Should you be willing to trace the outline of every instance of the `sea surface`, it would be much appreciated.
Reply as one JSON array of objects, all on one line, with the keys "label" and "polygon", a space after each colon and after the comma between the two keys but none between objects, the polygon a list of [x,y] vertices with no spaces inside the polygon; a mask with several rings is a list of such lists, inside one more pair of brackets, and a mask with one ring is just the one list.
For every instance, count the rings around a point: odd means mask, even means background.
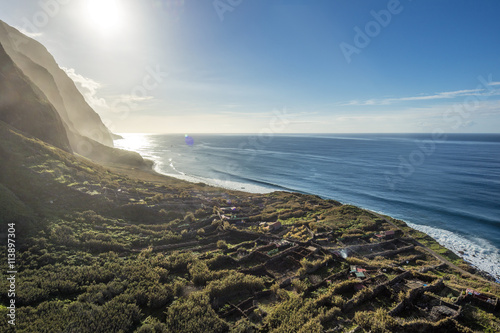
[{"label": "sea surface", "polygon": [[412,227],[428,234],[475,266],[491,274],[500,282],[500,134],[450,134],[443,136],[428,134],[411,134],[237,135],[175,135],[121,134],[125,139],[114,141],[118,148],[136,151],[155,162],[156,171],[177,178],[255,193],[265,193],[277,190],[294,191],[311,194],[355,205],[391,216],[405,221]]}]

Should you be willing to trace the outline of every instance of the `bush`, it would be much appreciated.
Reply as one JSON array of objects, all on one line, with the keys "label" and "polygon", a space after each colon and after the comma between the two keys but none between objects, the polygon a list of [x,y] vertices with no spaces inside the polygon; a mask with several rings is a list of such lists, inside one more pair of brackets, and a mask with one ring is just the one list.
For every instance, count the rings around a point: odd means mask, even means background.
[{"label": "bush", "polygon": [[323,327],[319,319],[317,318],[309,320],[300,330],[299,333],[319,333],[323,332]]},{"label": "bush", "polygon": [[370,330],[377,333],[388,332],[392,332],[398,324],[395,319],[388,315],[387,310],[379,308],[375,312],[363,311],[355,313],[354,321],[360,326],[366,330]]},{"label": "bush", "polygon": [[190,265],[189,269],[189,273],[193,282],[196,286],[203,286],[207,283],[206,282],[211,280],[213,275],[212,273],[207,266],[205,262],[199,261],[197,261]]},{"label": "bush", "polygon": [[250,320],[246,318],[242,318],[234,324],[233,328],[232,326],[229,332],[232,333],[249,333],[256,332],[257,330],[254,325],[250,322]]},{"label": "bush", "polygon": [[296,280],[293,280],[292,284],[295,289],[297,293],[301,294],[302,293],[306,290],[307,290],[307,284],[306,282],[299,279],[294,279]]},{"label": "bush", "polygon": [[217,242],[217,246],[219,249],[223,249],[224,250],[228,249],[228,245],[227,245],[226,241],[222,240],[218,240]]},{"label": "bush", "polygon": [[345,260],[351,265],[367,265],[367,262],[361,259],[353,257],[349,257]]},{"label": "bush", "polygon": [[219,318],[210,305],[207,295],[202,293],[192,293],[188,299],[178,301],[171,305],[166,312],[166,325],[168,333],[169,332],[197,333],[202,332],[213,332],[215,333],[228,331],[229,328],[226,322]]},{"label": "bush", "polygon": [[167,257],[165,262],[163,263],[162,267],[167,269],[171,272],[177,274],[183,274],[188,273],[188,265],[196,261],[195,257],[192,253],[188,252],[182,253],[175,252]]},{"label": "bush", "polygon": [[237,261],[231,257],[226,255],[219,255],[207,261],[207,264],[210,269],[213,270],[231,269],[235,268],[239,265]]},{"label": "bush", "polygon": [[[290,298],[280,303],[275,307],[274,307],[266,318],[266,322],[269,328],[269,332],[273,333],[284,332],[321,332],[322,327],[318,320],[312,320],[317,314],[317,310],[313,303],[309,301],[304,301],[301,297],[292,294]],[[309,331],[303,330],[305,328],[310,329]]]},{"label": "bush", "polygon": [[137,329],[135,333],[169,333],[165,324],[160,322],[159,320],[153,317],[149,316],[150,317],[147,317],[142,326]]},{"label": "bush", "polygon": [[188,212],[184,217],[184,222],[187,223],[191,223],[195,221],[195,217],[193,213],[192,212]]},{"label": "bush", "polygon": [[210,213],[201,208],[197,210],[196,210],[194,215],[199,218],[206,216],[208,216]]},{"label": "bush", "polygon": [[212,299],[218,298],[224,296],[228,296],[237,292],[252,293],[264,289],[264,282],[262,278],[250,275],[246,275],[240,272],[236,272],[229,275],[220,280],[211,281],[207,288],[208,295]]},{"label": "bush", "polygon": [[154,309],[158,309],[161,308],[170,302],[173,298],[173,292],[170,286],[166,286],[161,284],[156,284],[149,287],[147,291],[147,307]]},{"label": "bush", "polygon": [[113,332],[131,332],[140,319],[140,310],[138,306],[134,304],[130,304],[124,297],[117,297],[101,306],[88,303],[74,302],[67,304],[61,301],[51,301],[44,302],[33,308],[18,308],[19,317],[24,319],[16,322],[16,331],[31,332],[94,332],[98,333]]},{"label": "bush", "polygon": [[328,323],[334,320],[342,314],[342,312],[340,308],[336,307],[331,307],[333,308],[330,308],[326,311],[320,314],[318,317],[319,320],[323,325]]}]

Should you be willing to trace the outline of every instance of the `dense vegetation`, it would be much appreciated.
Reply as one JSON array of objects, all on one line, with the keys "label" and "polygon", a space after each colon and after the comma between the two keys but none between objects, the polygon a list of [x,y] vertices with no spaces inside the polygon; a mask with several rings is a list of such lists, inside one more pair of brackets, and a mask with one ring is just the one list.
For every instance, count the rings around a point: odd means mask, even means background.
[{"label": "dense vegetation", "polygon": [[[468,287],[493,297],[500,295],[500,287],[474,274],[473,269],[442,247],[399,222],[350,206],[308,195],[279,192],[266,195],[250,195],[154,176],[148,181],[133,179],[24,136],[0,123],[0,212],[3,234],[7,223],[16,222],[17,250],[16,330],[5,321],[9,298],[2,292],[0,302],[0,332],[320,332],[329,331],[388,332],[445,332],[500,331],[499,312],[469,302],[461,303],[461,315],[434,319],[420,304],[436,302],[455,304]],[[380,253],[387,253],[383,246],[397,246],[377,239],[376,232],[397,228],[412,235],[464,270],[460,271],[441,264],[422,244],[390,255],[371,256],[362,244],[380,248]],[[229,205],[249,220],[241,225],[223,218],[221,209]],[[354,264],[371,272],[372,279],[353,278],[349,271]],[[284,229],[273,232],[266,231],[259,221],[282,223]],[[407,288],[412,283],[425,283],[430,289],[418,294]],[[334,254],[340,248],[356,251],[346,259]],[[406,284],[388,283],[405,273]],[[7,289],[7,279],[2,275],[0,285],[2,291]],[[6,262],[2,261],[0,267],[2,274],[7,271]],[[401,303],[401,312],[392,311]]]}]

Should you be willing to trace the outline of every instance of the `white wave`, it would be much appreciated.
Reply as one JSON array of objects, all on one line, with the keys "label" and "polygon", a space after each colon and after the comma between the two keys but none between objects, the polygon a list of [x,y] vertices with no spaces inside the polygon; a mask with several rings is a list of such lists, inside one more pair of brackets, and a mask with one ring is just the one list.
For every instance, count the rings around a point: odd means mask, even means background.
[{"label": "white wave", "polygon": [[[175,171],[179,174],[185,176],[185,173],[180,171],[176,169],[173,163],[172,159],[168,159],[172,162],[169,165],[171,169]],[[161,169],[160,166],[159,169]]]},{"label": "white wave", "polygon": [[500,283],[500,252],[496,247],[486,240],[477,237],[470,239],[449,231],[428,226],[410,223],[406,222],[409,227],[425,233],[435,239],[440,244],[453,252],[475,267],[490,274]]}]

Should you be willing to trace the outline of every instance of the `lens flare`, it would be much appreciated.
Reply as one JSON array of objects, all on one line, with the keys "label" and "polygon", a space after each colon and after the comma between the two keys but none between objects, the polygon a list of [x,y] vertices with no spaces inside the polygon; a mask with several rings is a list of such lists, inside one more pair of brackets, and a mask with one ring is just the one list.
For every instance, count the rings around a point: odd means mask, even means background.
[{"label": "lens flare", "polygon": [[194,144],[194,138],[193,138],[190,136],[186,134],[185,137],[185,143],[189,146],[193,146]]}]

